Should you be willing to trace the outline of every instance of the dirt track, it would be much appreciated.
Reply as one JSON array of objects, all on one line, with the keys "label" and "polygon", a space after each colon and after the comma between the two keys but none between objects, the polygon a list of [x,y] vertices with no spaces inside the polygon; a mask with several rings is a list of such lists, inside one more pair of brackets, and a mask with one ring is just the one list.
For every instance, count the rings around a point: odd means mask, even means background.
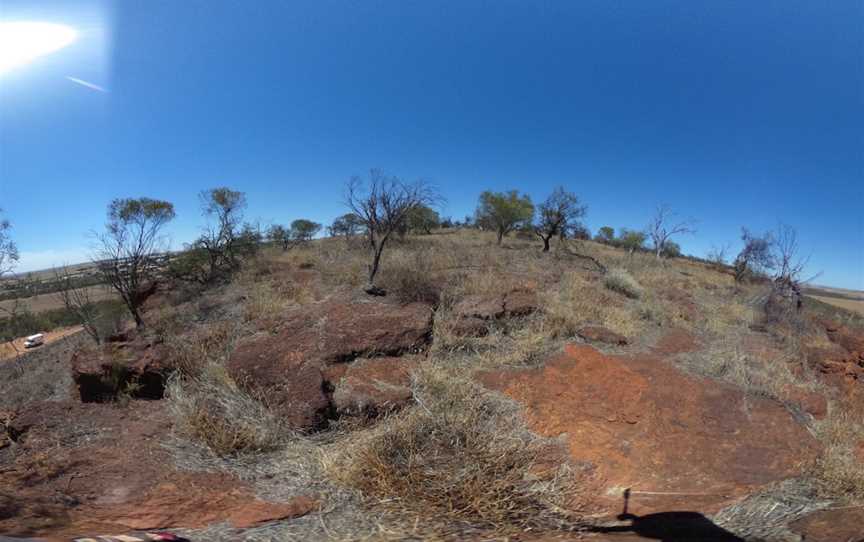
[{"label": "dirt track", "polygon": [[[22,337],[14,340],[12,344],[6,343],[0,345],[0,360],[5,360],[14,358],[18,355],[24,355],[45,348],[45,346],[61,339],[77,333],[83,330],[82,326],[74,326],[56,329],[56,330],[44,333],[44,338],[45,345],[31,349],[25,349],[24,344],[26,338]],[[34,330],[34,334],[39,332]]]}]

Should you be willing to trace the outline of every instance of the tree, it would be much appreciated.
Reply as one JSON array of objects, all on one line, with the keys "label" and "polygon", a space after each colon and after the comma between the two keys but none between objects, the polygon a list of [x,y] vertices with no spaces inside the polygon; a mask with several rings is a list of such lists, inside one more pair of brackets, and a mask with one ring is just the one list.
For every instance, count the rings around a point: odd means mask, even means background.
[{"label": "tree", "polygon": [[595,237],[595,241],[603,244],[610,245],[614,245],[616,240],[615,237],[615,232],[613,228],[609,226],[604,226],[599,229]]},{"label": "tree", "polygon": [[376,286],[374,281],[379,268],[381,255],[390,237],[403,224],[410,210],[422,205],[432,205],[440,199],[433,187],[423,181],[407,182],[395,177],[385,175],[382,171],[373,169],[365,183],[360,177],[354,177],[348,181],[346,188],[345,203],[357,216],[361,217],[366,227],[366,235],[370,251],[366,292],[375,295],[383,295],[385,292]]},{"label": "tree", "polygon": [[425,205],[420,205],[409,212],[406,222],[408,231],[421,232],[427,234],[431,234],[433,229],[441,227],[441,220],[439,214],[433,209]]},{"label": "tree", "polygon": [[669,259],[679,257],[682,255],[681,248],[679,244],[673,241],[667,241],[661,253],[661,257]]},{"label": "tree", "polygon": [[635,230],[629,230],[623,227],[615,243],[622,248],[624,248],[631,255],[638,250],[642,250],[646,241],[646,236],[644,232]]},{"label": "tree", "polygon": [[506,193],[486,191],[481,194],[476,212],[476,221],[480,226],[496,231],[498,244],[500,245],[504,236],[514,230],[530,226],[534,215],[534,207],[528,194],[519,196],[519,191],[512,190]]},{"label": "tree", "polygon": [[53,270],[54,279],[57,289],[55,296],[70,313],[74,314],[81,323],[85,331],[94,341],[98,346],[102,341],[98,325],[99,312],[92,294],[92,289],[85,284],[82,285],[72,272],[65,266]]},{"label": "tree", "polygon": [[141,304],[155,288],[159,274],[158,257],[168,249],[161,232],[165,225],[175,218],[174,206],[170,202],[142,197],[135,199],[129,198],[115,199],[108,206],[108,218],[105,232],[97,236],[98,246],[96,254],[96,263],[105,280],[119,295],[139,328],[145,327],[141,312]]},{"label": "tree", "polygon": [[742,228],[742,239],[744,246],[735,259],[733,264],[736,282],[741,282],[755,274],[759,275],[767,273],[775,268],[775,259],[772,247],[774,243],[773,236],[769,231],[761,236],[750,233],[746,228]]},{"label": "tree", "polygon": [[664,247],[672,236],[683,234],[690,234],[695,233],[695,222],[691,219],[680,221],[674,220],[675,214],[667,205],[662,205],[657,207],[654,215],[647,226],[646,230],[652,241],[653,245],[653,249],[657,258],[661,258]]},{"label": "tree", "polygon": [[321,230],[322,226],[321,224],[305,219],[298,219],[291,222],[290,232],[290,236],[292,240],[298,243],[304,243],[310,240]]},{"label": "tree", "polygon": [[587,226],[583,224],[579,223],[571,229],[571,238],[578,240],[591,240],[591,233]]},{"label": "tree", "polygon": [[[10,237],[11,224],[6,218],[0,221],[0,278],[9,273],[13,270],[19,259],[19,254],[15,243]],[[1,214],[3,209],[0,209]]]},{"label": "tree", "polygon": [[575,194],[565,191],[562,187],[558,187],[553,192],[543,203],[538,206],[539,214],[538,221],[534,228],[535,233],[544,242],[543,251],[548,253],[550,239],[554,236],[566,237],[568,233],[579,225],[579,220],[585,215],[587,207],[580,204],[579,198]]},{"label": "tree", "polygon": [[267,238],[272,242],[282,247],[283,251],[287,251],[290,245],[290,239],[289,230],[283,226],[278,224],[274,224],[267,229]]},{"label": "tree", "polygon": [[707,252],[706,259],[717,269],[722,269],[727,264],[727,254],[730,248],[728,244],[725,244],[720,246],[712,245],[712,248]]},{"label": "tree", "polygon": [[363,219],[359,216],[353,213],[347,213],[335,219],[332,224],[328,228],[331,237],[343,236],[347,239],[356,235],[363,231],[364,225]]},{"label": "tree", "polygon": [[792,301],[795,305],[796,310],[800,310],[803,305],[801,287],[801,275],[808,262],[808,258],[799,258],[798,253],[799,249],[796,230],[790,226],[781,224],[778,228],[773,247],[773,259],[776,270],[773,279],[773,293],[783,299]]},{"label": "tree", "polygon": [[192,250],[201,250],[206,256],[206,267],[201,282],[209,282],[220,276],[236,271],[240,266],[241,241],[240,236],[244,213],[247,204],[245,194],[225,187],[218,187],[203,191],[199,195],[203,216],[214,221],[205,226],[202,236],[193,244]]}]

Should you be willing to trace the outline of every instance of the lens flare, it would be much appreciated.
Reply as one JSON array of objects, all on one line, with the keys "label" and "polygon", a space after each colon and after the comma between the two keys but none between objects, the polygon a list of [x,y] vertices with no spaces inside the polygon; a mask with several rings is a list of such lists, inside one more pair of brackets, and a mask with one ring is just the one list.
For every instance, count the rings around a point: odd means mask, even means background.
[{"label": "lens flare", "polygon": [[60,24],[41,22],[4,22],[0,23],[0,75],[30,62],[37,58],[57,51],[73,43],[77,37],[77,33],[73,28]]}]

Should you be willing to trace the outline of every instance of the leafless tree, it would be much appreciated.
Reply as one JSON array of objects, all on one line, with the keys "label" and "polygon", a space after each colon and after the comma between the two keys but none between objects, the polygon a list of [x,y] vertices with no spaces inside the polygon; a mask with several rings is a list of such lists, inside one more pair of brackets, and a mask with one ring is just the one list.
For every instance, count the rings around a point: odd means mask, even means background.
[{"label": "leafless tree", "polygon": [[728,253],[730,249],[730,245],[728,243],[720,246],[712,245],[705,258],[716,268],[721,269],[727,264]]},{"label": "leafless tree", "polygon": [[108,284],[118,293],[134,319],[137,327],[144,327],[144,321],[141,315],[141,304],[155,287],[159,272],[158,256],[167,250],[167,244],[162,232],[165,225],[175,217],[174,207],[170,202],[145,198],[114,199],[108,206],[108,219],[105,232],[97,235],[98,246],[94,260]]},{"label": "leafless tree", "polygon": [[69,312],[73,314],[80,320],[85,331],[94,341],[97,345],[102,343],[98,325],[99,312],[92,294],[92,288],[87,286],[78,284],[75,275],[65,266],[53,270],[54,279],[58,289],[55,296]]},{"label": "leafless tree", "polygon": [[356,176],[348,181],[345,192],[345,203],[353,213],[361,218],[366,228],[366,235],[370,252],[370,261],[368,269],[366,292],[373,295],[384,295],[384,291],[376,286],[374,281],[380,265],[381,254],[392,234],[400,228],[410,212],[421,205],[433,205],[441,200],[433,187],[424,181],[407,182],[395,177],[386,175],[380,170],[372,169],[367,182]]},{"label": "leafless tree", "polygon": [[778,228],[773,246],[775,269],[773,280],[773,292],[781,297],[794,303],[797,310],[803,305],[801,288],[802,280],[801,276],[810,259],[800,257],[796,229],[782,223]]},{"label": "leafless tree", "polygon": [[566,191],[561,187],[557,187],[545,201],[538,206],[539,215],[538,222],[535,226],[535,232],[544,244],[543,251],[548,253],[550,246],[551,237],[558,236],[563,239],[580,224],[579,220],[585,215],[587,207],[580,204],[579,198],[574,194]]},{"label": "leafless tree", "polygon": [[660,205],[657,208],[646,229],[646,232],[651,239],[653,244],[653,249],[657,258],[659,260],[667,243],[674,235],[688,234],[692,234],[696,232],[695,225],[695,221],[691,219],[683,220],[677,220],[676,215],[668,205]]}]

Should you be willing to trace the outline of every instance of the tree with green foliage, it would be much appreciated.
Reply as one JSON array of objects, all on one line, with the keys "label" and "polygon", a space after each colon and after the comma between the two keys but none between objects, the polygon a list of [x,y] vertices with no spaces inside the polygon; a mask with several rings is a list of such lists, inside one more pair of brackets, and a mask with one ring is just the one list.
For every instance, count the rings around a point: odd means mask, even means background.
[{"label": "tree with green foliage", "polygon": [[616,241],[615,232],[613,228],[609,226],[604,226],[599,229],[595,237],[595,241],[603,244],[610,245],[614,245]]},{"label": "tree with green foliage", "polygon": [[421,205],[411,210],[408,215],[406,222],[408,230],[414,232],[421,232],[427,234],[431,234],[433,229],[441,227],[441,220],[438,212],[426,205]]},{"label": "tree with green foliage", "polygon": [[549,252],[551,238],[555,236],[566,238],[569,232],[578,226],[581,218],[585,215],[587,207],[580,204],[579,198],[575,194],[565,191],[562,187],[558,187],[553,192],[538,208],[539,214],[537,223],[534,227],[534,232],[543,242],[543,252]]},{"label": "tree with green foliage", "polygon": [[347,239],[361,233],[365,226],[363,219],[355,213],[348,213],[336,218],[328,229],[331,237],[343,236]]},{"label": "tree with green foliage", "polygon": [[679,244],[673,241],[667,241],[664,246],[661,252],[661,257],[668,259],[679,257],[682,255],[681,248]]},{"label": "tree with green foliage", "polygon": [[97,236],[98,246],[95,262],[106,281],[120,296],[139,328],[144,326],[140,308],[147,296],[154,290],[159,274],[159,266],[157,258],[167,250],[167,243],[162,234],[163,227],[175,217],[174,205],[169,202],[142,197],[115,199],[108,205],[108,219],[105,232]]},{"label": "tree with green foliage", "polygon": [[480,196],[477,209],[475,213],[477,224],[485,228],[496,232],[498,246],[502,243],[503,237],[515,230],[522,228],[529,227],[533,220],[534,214],[534,206],[527,194],[521,196],[516,189],[505,193],[488,191],[483,192]]},{"label": "tree with green foliage", "polygon": [[278,224],[274,224],[269,227],[267,231],[267,238],[275,244],[282,247],[283,251],[287,251],[290,246],[290,242],[291,240],[288,228],[286,228],[282,225]]},{"label": "tree with green foliage", "polygon": [[322,225],[307,219],[297,219],[292,222],[290,228],[290,236],[293,241],[297,243],[304,243],[309,241],[321,230]]},{"label": "tree with green foliage", "polygon": [[644,232],[622,228],[616,241],[616,245],[627,250],[631,256],[635,251],[643,249],[646,241],[646,236]]}]

